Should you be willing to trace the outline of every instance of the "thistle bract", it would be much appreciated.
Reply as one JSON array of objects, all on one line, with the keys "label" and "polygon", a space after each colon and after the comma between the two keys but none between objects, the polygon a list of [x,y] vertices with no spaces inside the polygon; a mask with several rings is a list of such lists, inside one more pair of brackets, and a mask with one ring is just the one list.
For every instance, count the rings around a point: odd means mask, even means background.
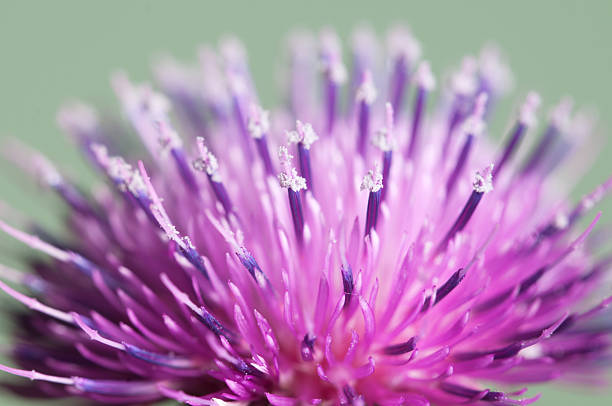
[{"label": "thistle bract", "polygon": [[137,152],[116,147],[123,144],[91,107],[75,103],[59,111],[59,125],[77,144],[102,179],[94,194],[84,193],[39,153],[13,147],[8,155],[60,196],[69,208],[68,227],[74,239],[53,238],[39,226],[9,216],[0,223],[1,230],[50,258],[32,261],[29,274],[0,267],[0,289],[31,311],[14,311],[17,327],[11,365],[0,369],[34,381],[6,385],[28,396],[79,396],[106,403],[141,404],[169,398],[193,405],[268,403],[274,405],[445,405],[470,403],[527,404],[538,398],[524,395],[523,384],[561,379],[596,384],[610,356],[610,325],[601,318],[609,300],[602,286],[610,260],[593,255],[602,239],[589,236],[600,216],[589,211],[612,187],[611,179],[575,204],[553,179],[562,167],[577,167],[572,158],[593,130],[592,118],[563,100],[544,121],[542,135],[536,134],[540,98],[534,91],[522,96],[498,147],[486,134],[497,103],[512,87],[512,77],[501,54],[492,46],[485,47],[479,58],[467,57],[443,79],[436,79],[417,42],[406,28],[391,29],[383,59],[376,36],[366,28],[357,31],[352,42],[350,68],[345,65],[340,41],[332,31],[323,31],[317,41],[306,32],[290,36],[284,104],[269,111],[260,105],[243,46],[235,38],[224,39],[218,48],[203,47],[197,68],[166,59],[155,66],[156,86],[133,83],[125,73],[115,74],[111,80],[124,116],[124,131],[141,139],[143,148]]}]

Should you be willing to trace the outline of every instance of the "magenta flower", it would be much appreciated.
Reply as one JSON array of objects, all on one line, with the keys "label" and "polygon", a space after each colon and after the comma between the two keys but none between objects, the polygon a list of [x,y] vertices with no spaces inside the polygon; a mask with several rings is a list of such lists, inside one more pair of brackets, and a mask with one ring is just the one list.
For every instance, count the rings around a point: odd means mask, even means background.
[{"label": "magenta flower", "polygon": [[[218,53],[204,47],[197,70],[166,60],[154,70],[163,94],[117,73],[112,82],[130,129],[100,119],[88,106],[74,105],[60,111],[59,122],[106,181],[88,196],[39,155],[13,146],[9,155],[56,192],[71,209],[67,224],[74,238],[65,242],[30,223],[0,222],[1,230],[52,258],[31,260],[30,274],[0,267],[0,289],[32,311],[15,311],[16,329],[12,366],[0,365],[0,369],[35,382],[5,385],[29,397],[81,396],[98,402],[136,404],[171,399],[193,405],[247,404],[298,405],[445,405],[487,402],[499,405],[528,404],[538,397],[526,398],[520,385],[557,379],[598,384],[611,357],[610,325],[603,310],[611,299],[602,285],[610,259],[596,256],[602,238],[588,237],[600,216],[588,210],[612,188],[612,178],[574,205],[555,175],[565,167],[581,177],[573,153],[594,129],[590,115],[572,112],[567,100],[551,112],[540,137],[533,136],[540,99],[536,92],[525,95],[499,148],[485,135],[497,101],[512,88],[512,76],[498,51],[486,46],[479,59],[469,57],[443,81],[439,94],[428,62],[420,61],[420,46],[407,30],[399,28],[389,32],[386,58],[381,59],[376,38],[366,29],[354,34],[350,73],[343,64],[340,42],[332,32],[324,31],[316,48],[308,34],[293,35],[289,49],[286,103],[269,113],[260,107],[243,48],[234,38],[222,42]],[[125,146],[124,132],[135,132],[146,149],[135,153]],[[532,138],[534,147],[526,148],[521,141]]]}]

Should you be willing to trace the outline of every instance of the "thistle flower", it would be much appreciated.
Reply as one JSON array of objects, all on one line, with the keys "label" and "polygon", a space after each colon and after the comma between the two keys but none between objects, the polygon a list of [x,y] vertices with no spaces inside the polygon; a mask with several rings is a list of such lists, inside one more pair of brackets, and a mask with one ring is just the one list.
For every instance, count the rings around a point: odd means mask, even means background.
[{"label": "thistle flower", "polygon": [[[321,34],[318,58],[313,38],[303,33],[291,39],[287,104],[267,112],[259,104],[244,48],[236,39],[223,40],[218,54],[210,47],[200,51],[200,69],[165,60],[155,70],[161,92],[118,73],[112,81],[126,119],[146,149],[137,155],[116,149],[110,132],[92,108],[80,104],[67,107],[59,113],[59,124],[73,138],[104,181],[88,196],[40,154],[13,147],[9,155],[62,198],[69,208],[68,226],[74,238],[65,242],[27,221],[21,227],[0,221],[2,231],[51,258],[32,262],[29,274],[2,265],[0,290],[32,311],[13,313],[17,321],[16,344],[11,353],[14,366],[0,365],[0,369],[35,382],[6,385],[28,396],[79,396],[103,403],[141,404],[170,398],[190,405],[239,404],[446,405],[472,403],[519,405],[532,403],[516,385],[560,379],[597,383],[610,357],[610,325],[600,319],[611,298],[601,289],[610,259],[596,257],[597,239],[588,248],[583,244],[601,215],[589,211],[612,188],[612,178],[574,205],[555,181],[555,170],[566,164],[575,169],[571,153],[594,127],[592,121],[565,101],[552,111],[541,137],[533,136],[541,98],[531,91],[522,102],[500,147],[486,137],[488,123],[495,112],[495,103],[511,89],[512,76],[499,51],[488,45],[479,59],[469,57],[441,84],[440,96],[434,100],[436,81],[427,61],[420,61],[421,47],[406,28],[389,31],[387,75],[383,72],[377,40],[371,30],[360,29],[355,37],[350,82],[338,37],[330,30]],[[520,158],[523,140],[532,138],[534,145],[525,160]]]}]

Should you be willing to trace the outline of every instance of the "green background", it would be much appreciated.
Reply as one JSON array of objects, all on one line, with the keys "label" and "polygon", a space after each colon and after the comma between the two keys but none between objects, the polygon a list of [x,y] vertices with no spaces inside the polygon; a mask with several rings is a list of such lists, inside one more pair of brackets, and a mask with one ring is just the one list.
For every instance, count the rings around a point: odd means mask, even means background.
[{"label": "green background", "polygon": [[[516,76],[518,93],[534,88],[543,95],[545,109],[564,95],[572,95],[578,103],[596,106],[602,120],[601,129],[605,135],[612,120],[612,52],[611,37],[612,1],[395,1],[305,1],[301,2],[223,1],[99,1],[1,1],[0,6],[0,139],[16,137],[41,150],[86,184],[92,178],[77,153],[62,136],[55,123],[55,111],[63,102],[77,98],[93,102],[115,111],[115,101],[108,81],[110,72],[122,67],[136,80],[150,79],[149,64],[155,55],[166,51],[182,59],[195,60],[196,46],[206,42],[215,44],[222,34],[233,33],[243,39],[250,54],[250,63],[264,106],[278,100],[275,77],[280,62],[279,55],[285,33],[295,26],[316,29],[327,25],[335,27],[344,38],[357,23],[368,22],[381,33],[393,22],[406,21],[422,43],[425,57],[430,60],[436,74],[457,63],[465,53],[476,53],[486,40],[495,40],[506,52]],[[0,162],[0,198],[57,231],[59,203],[24,182],[9,165]],[[610,404],[612,391],[576,390],[551,386],[542,388],[544,395],[541,405]],[[612,172],[611,159],[599,159],[590,175],[581,182],[576,193],[586,192]],[[0,237],[0,257],[6,264],[9,253],[22,252],[20,246]],[[0,405],[29,404],[0,395]],[[498,119],[492,131],[497,136],[507,121]],[[501,104],[501,112],[510,113],[514,100]],[[603,157],[612,156],[609,144],[603,151]],[[3,298],[0,305],[9,306]]]}]

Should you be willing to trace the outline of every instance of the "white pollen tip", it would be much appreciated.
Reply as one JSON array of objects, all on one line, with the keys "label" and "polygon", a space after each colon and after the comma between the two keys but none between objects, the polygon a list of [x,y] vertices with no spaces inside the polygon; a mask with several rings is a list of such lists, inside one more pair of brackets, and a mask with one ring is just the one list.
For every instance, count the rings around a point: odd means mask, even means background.
[{"label": "white pollen tip", "polygon": [[236,37],[232,36],[225,36],[219,43],[219,51],[225,63],[229,65],[240,64],[246,62],[247,57],[247,53],[243,43]]},{"label": "white pollen tip", "polygon": [[96,129],[98,125],[98,117],[95,110],[87,104],[77,102],[64,107],[58,112],[57,121],[60,127],[65,131],[74,135],[78,135],[83,133],[87,134]]},{"label": "white pollen tip", "polygon": [[406,59],[409,65],[414,64],[421,56],[421,46],[417,39],[412,34],[409,28],[403,25],[397,25],[389,30],[387,36],[387,47],[390,55],[394,58],[400,57]]},{"label": "white pollen tip", "polygon": [[396,145],[391,137],[392,132],[386,127],[383,127],[374,134],[371,139],[371,143],[376,147],[385,152],[393,150]]},{"label": "white pollen tip", "polygon": [[524,124],[528,126],[534,126],[537,122],[537,111],[541,103],[541,99],[538,93],[530,91],[527,95],[523,104],[521,105],[519,113],[519,121]]},{"label": "white pollen tip", "polygon": [[256,104],[252,104],[250,109],[250,113],[248,121],[248,130],[251,136],[256,139],[262,138],[266,134],[267,134],[270,128],[269,111],[263,109]]},{"label": "white pollen tip", "polygon": [[487,166],[481,170],[476,172],[474,177],[473,186],[473,190],[479,193],[487,193],[493,190],[493,182],[492,175],[494,164],[492,163]]},{"label": "white pollen tip", "polygon": [[290,189],[296,192],[307,189],[306,179],[298,175],[296,169],[293,167],[288,175],[286,172],[281,172],[278,176],[279,183],[282,188]]},{"label": "white pollen tip", "polygon": [[484,131],[486,127],[486,124],[484,120],[484,116],[486,111],[486,106],[488,99],[487,93],[481,92],[477,97],[474,104],[474,108],[471,115],[468,117],[462,125],[462,129],[464,133],[469,134],[476,136],[480,136]]},{"label": "white pollen tip", "polygon": [[394,125],[394,112],[392,104],[390,102],[386,102],[385,105],[385,113],[386,125],[388,129],[392,130]]},{"label": "white pollen tip", "polygon": [[430,62],[424,60],[419,66],[415,75],[415,79],[418,86],[428,91],[434,90],[436,86],[436,80],[431,70]]},{"label": "white pollen tip", "polygon": [[293,157],[289,152],[287,146],[280,146],[279,148],[278,155],[281,165],[282,172],[278,174],[279,185],[283,188],[291,189],[296,192],[307,189],[306,181],[305,178],[299,176],[296,169],[291,166],[291,160]]},{"label": "white pollen tip", "polygon": [[287,147],[283,145],[279,147],[278,153],[278,157],[281,163],[281,164],[285,164],[289,163],[290,165],[291,160],[293,157],[289,152]]},{"label": "white pollen tip", "polygon": [[364,177],[361,183],[360,188],[361,191],[367,190],[371,192],[376,192],[383,188],[383,177],[377,165],[373,170],[369,170],[367,174]]},{"label": "white pollen tip", "polygon": [[591,110],[581,110],[576,113],[571,121],[569,125],[569,132],[571,136],[580,139],[589,136],[595,129],[597,125],[598,117],[596,112]]},{"label": "white pollen tip", "polygon": [[214,176],[217,172],[219,167],[217,159],[215,156],[208,148],[205,144],[205,141],[203,137],[197,137],[196,141],[199,153],[199,157],[193,161],[192,166],[197,171],[205,172],[209,175]]},{"label": "white pollen tip", "polygon": [[289,143],[296,144],[301,143],[305,149],[310,149],[311,145],[319,139],[319,138],[315,131],[310,123],[304,123],[297,119],[296,124],[296,130],[286,131],[286,135]]},{"label": "white pollen tip", "polygon": [[356,100],[359,102],[364,102],[368,104],[372,104],[376,100],[377,96],[377,91],[373,81],[371,72],[368,70],[366,70],[363,75],[362,81],[356,93]]},{"label": "white pollen tip", "polygon": [[550,113],[550,118],[551,124],[561,131],[566,131],[570,123],[570,117],[573,106],[573,100],[569,97],[564,97],[557,105],[553,107]]},{"label": "white pollen tip", "polygon": [[482,49],[479,56],[479,74],[487,83],[487,84],[495,95],[502,95],[507,93],[513,89],[514,85],[514,77],[505,57],[502,53],[497,45],[493,44],[486,44]]},{"label": "white pollen tip", "polygon": [[451,87],[456,94],[464,96],[472,95],[477,90],[477,62],[475,58],[471,56],[466,56],[462,62],[461,68],[452,75],[451,80]]}]

